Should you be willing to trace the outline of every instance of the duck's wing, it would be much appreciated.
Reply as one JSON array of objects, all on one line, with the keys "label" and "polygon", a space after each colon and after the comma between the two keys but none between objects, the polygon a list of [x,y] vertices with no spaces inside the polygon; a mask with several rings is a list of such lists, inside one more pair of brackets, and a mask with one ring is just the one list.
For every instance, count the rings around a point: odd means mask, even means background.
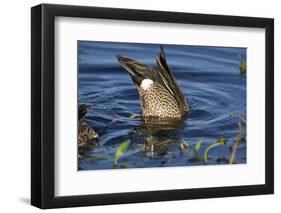
[{"label": "duck's wing", "polygon": [[162,47],[161,45],[160,50],[159,58],[156,58],[157,68],[155,69],[155,73],[157,76],[156,78],[158,83],[160,83],[165,89],[171,93],[171,94],[176,100],[182,112],[187,112],[189,108],[187,102],[183,93],[178,84],[169,67],[167,63],[163,46]]},{"label": "duck's wing", "polygon": [[154,69],[136,60],[129,58],[125,56],[118,55],[117,58],[119,62],[127,71],[131,77],[134,83],[139,87],[143,79],[150,79],[154,81],[155,79],[155,74]]},{"label": "duck's wing", "polygon": [[78,115],[79,121],[83,121],[87,112],[87,108],[88,110],[89,106],[85,104],[80,104],[78,108]]}]

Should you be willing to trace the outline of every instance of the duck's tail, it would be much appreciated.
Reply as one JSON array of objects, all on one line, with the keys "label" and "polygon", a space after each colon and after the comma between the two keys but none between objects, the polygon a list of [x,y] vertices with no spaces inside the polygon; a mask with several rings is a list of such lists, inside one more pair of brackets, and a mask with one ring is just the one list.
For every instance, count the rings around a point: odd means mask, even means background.
[{"label": "duck's tail", "polygon": [[117,58],[120,64],[124,67],[131,77],[134,83],[139,87],[143,79],[154,79],[154,74],[152,69],[146,65],[137,61],[133,59],[131,59],[125,56],[118,55]]},{"label": "duck's tail", "polygon": [[155,69],[157,74],[157,81],[163,86],[173,95],[177,102],[182,112],[187,112],[189,109],[187,102],[184,95],[177,82],[167,63],[167,62],[163,46],[161,46],[159,56],[156,60],[157,65],[157,69]]}]

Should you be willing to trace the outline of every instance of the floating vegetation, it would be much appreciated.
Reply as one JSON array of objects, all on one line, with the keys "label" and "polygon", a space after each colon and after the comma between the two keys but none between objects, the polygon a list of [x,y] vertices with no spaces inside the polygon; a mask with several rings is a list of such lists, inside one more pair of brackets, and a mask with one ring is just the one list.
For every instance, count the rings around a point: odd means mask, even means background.
[{"label": "floating vegetation", "polygon": [[198,152],[200,148],[202,143],[203,143],[203,140],[198,140],[195,146],[195,150]]},{"label": "floating vegetation", "polygon": [[183,139],[181,139],[179,143],[179,147],[181,151],[183,151],[189,148],[188,142]]},{"label": "floating vegetation", "polygon": [[240,68],[239,66],[240,70],[240,74],[242,75],[245,75],[247,71],[247,67],[246,63],[244,63],[241,55],[239,55],[240,61]]},{"label": "floating vegetation", "polygon": [[108,123],[108,127],[110,125],[112,125],[118,122],[118,120],[117,119],[113,119],[112,121]]},{"label": "floating vegetation", "polygon": [[206,149],[204,153],[204,160],[205,164],[208,164],[208,152],[212,149],[219,146],[227,144],[226,143],[226,141],[224,137],[222,136],[220,137],[219,137],[216,143],[209,145]]},{"label": "floating vegetation", "polygon": [[117,148],[115,152],[115,155],[113,163],[113,167],[116,168],[118,166],[118,162],[121,157],[128,149],[130,142],[130,140],[128,140],[120,144]]},{"label": "floating vegetation", "polygon": [[131,114],[132,115],[128,116],[129,119],[133,119],[138,118],[141,116],[138,114]]},{"label": "floating vegetation", "polygon": [[203,140],[198,140],[195,145],[191,146],[189,146],[188,153],[188,161],[191,162],[198,162],[203,160],[204,159],[200,156],[199,151],[203,142]]}]

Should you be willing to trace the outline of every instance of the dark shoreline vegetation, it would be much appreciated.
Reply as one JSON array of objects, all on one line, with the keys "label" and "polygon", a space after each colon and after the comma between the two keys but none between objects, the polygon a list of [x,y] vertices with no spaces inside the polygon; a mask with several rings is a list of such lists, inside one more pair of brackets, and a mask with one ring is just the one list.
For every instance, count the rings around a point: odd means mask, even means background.
[{"label": "dark shoreline vegetation", "polygon": [[[153,66],[153,56],[147,56],[147,52],[159,53],[159,45],[141,45],[120,43],[92,42],[81,42],[79,48],[79,107],[78,152],[79,170],[113,169],[120,168],[138,168],[184,166],[209,165],[242,164],[247,162],[246,149],[246,130],[247,126],[246,117],[246,50],[234,48],[220,48],[186,47],[181,52],[181,47],[176,47],[165,45],[167,60],[185,94],[191,109],[181,123],[156,124],[145,123],[140,116],[140,104],[137,92],[128,75],[117,62],[115,57],[118,53],[128,55],[136,54],[135,58],[140,59],[144,57],[147,64]],[[104,58],[104,62],[97,59],[95,58]]]}]

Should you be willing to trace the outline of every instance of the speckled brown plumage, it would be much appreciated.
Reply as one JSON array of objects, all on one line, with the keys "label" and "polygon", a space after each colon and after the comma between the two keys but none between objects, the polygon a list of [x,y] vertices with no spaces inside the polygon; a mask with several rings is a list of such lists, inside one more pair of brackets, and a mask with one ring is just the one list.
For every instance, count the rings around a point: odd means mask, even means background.
[{"label": "speckled brown plumage", "polygon": [[156,60],[157,68],[152,68],[138,61],[129,58],[125,56],[117,56],[117,58],[120,63],[128,72],[137,88],[139,93],[142,111],[142,116],[145,121],[154,120],[179,120],[189,111],[189,107],[185,98],[168,65],[166,59],[163,47],[161,49],[159,56]]},{"label": "speckled brown plumage", "polygon": [[78,142],[80,145],[85,144],[88,142],[93,141],[91,140],[97,139],[99,138],[98,134],[94,131],[95,130],[86,123],[84,122],[80,123],[79,124],[79,128],[78,133],[79,131],[78,138]]},{"label": "speckled brown plumage", "polygon": [[181,117],[182,116],[176,101],[174,97],[158,83],[154,83],[151,87],[146,90],[140,89],[141,106],[142,110],[142,116],[146,119],[150,119],[148,118],[155,119],[163,120],[170,119],[180,119]]},{"label": "speckled brown plumage", "polygon": [[79,121],[78,132],[78,141],[79,145],[81,145],[86,144],[86,143],[99,138],[99,136],[92,127],[85,122],[84,119],[87,112],[88,106],[85,104],[80,104],[78,108],[78,117]]}]

